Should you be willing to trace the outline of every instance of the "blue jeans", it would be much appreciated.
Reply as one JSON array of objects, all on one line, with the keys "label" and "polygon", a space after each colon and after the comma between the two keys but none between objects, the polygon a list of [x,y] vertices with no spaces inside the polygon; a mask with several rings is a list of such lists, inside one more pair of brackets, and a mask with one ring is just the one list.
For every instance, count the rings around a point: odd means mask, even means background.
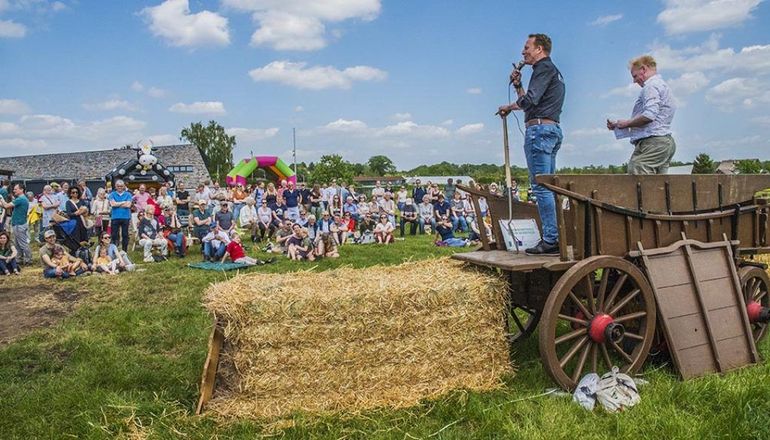
[{"label": "blue jeans", "polygon": [[204,256],[214,261],[219,261],[224,255],[226,250],[226,246],[223,242],[217,247],[212,246],[212,242],[204,242]]},{"label": "blue jeans", "polygon": [[535,182],[535,175],[552,174],[556,171],[556,156],[563,140],[563,135],[559,125],[549,124],[529,126],[526,131],[524,150],[529,171],[529,177],[532,187],[532,191],[537,199],[537,205],[543,229],[543,241],[552,244],[558,242],[558,231],[556,221],[556,210],[554,193]]},{"label": "blue jeans", "polygon": [[167,236],[167,239],[174,243],[175,251],[177,255],[184,255],[184,250],[183,245],[184,235],[181,231],[177,233],[172,233]]},{"label": "blue jeans", "polygon": [[463,232],[467,232],[468,228],[468,224],[465,217],[461,216],[455,216],[457,217],[452,217],[453,231],[457,231],[458,227],[459,226],[462,231]]},{"label": "blue jeans", "polygon": [[[423,234],[426,221],[422,218],[419,218],[418,222],[419,226],[420,233]],[[435,231],[436,226],[436,222],[435,218],[431,218],[429,222],[432,228],[432,231]]]},{"label": "blue jeans", "polygon": [[4,274],[6,271],[10,273],[14,272],[19,270],[19,267],[17,263],[15,258],[8,260],[0,260],[0,275]]},{"label": "blue jeans", "polygon": [[129,239],[129,229],[130,219],[111,219],[111,242],[117,246],[119,238],[121,239],[120,247],[123,251],[127,251],[128,247]]}]

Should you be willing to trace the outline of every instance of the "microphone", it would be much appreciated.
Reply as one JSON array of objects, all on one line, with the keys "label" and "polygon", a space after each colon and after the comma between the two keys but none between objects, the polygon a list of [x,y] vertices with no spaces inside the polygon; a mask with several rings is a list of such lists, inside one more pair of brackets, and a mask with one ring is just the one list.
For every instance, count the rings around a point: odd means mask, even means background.
[{"label": "microphone", "polygon": [[[525,61],[523,60],[521,60],[517,63],[513,63],[514,71],[520,72],[523,67],[524,67],[525,63]],[[514,83],[513,82],[513,79],[511,79],[509,83],[510,84]]]}]

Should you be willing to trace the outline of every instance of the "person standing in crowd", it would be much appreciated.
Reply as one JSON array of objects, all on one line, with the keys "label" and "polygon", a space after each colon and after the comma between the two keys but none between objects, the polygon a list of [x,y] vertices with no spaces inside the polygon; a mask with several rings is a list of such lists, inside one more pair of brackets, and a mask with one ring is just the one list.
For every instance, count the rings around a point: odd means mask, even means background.
[{"label": "person standing in crowd", "polygon": [[9,203],[4,201],[1,202],[5,209],[12,209],[10,222],[11,228],[11,232],[15,246],[19,254],[19,263],[23,265],[32,263],[32,256],[29,241],[28,218],[29,202],[26,196],[24,185],[16,183],[13,187],[13,201]]},{"label": "person standing in crowd", "polygon": [[189,191],[185,189],[184,183],[180,181],[178,184],[177,191],[175,192],[175,196],[174,201],[176,205],[176,211],[180,218],[185,218],[189,217],[190,209],[189,204],[190,200],[190,196]]},{"label": "person standing in crowd", "polygon": [[454,199],[454,194],[456,190],[456,186],[455,186],[453,178],[448,178],[446,184],[444,188],[444,193],[446,200],[450,200],[450,201]]},{"label": "person standing in crowd", "polygon": [[43,189],[43,193],[40,198],[40,204],[42,208],[42,216],[41,225],[38,237],[39,242],[43,242],[43,234],[49,227],[54,215],[57,211],[60,204],[58,198],[54,195],[52,186],[53,184],[49,185],[45,185]]},{"label": "person standing in crowd", "polygon": [[383,198],[385,193],[385,189],[381,186],[381,181],[377,180],[374,187],[371,192],[371,196],[373,201],[375,201],[379,203]]},{"label": "person standing in crowd", "polygon": [[244,205],[244,201],[247,197],[247,193],[241,184],[237,184],[232,192],[233,214],[234,218],[238,219],[242,208]]},{"label": "person standing in crowd", "polygon": [[607,129],[615,131],[618,137],[629,137],[631,142],[635,147],[627,166],[629,174],[666,174],[670,163],[676,150],[676,144],[671,134],[671,124],[676,110],[674,97],[669,86],[657,72],[657,64],[653,56],[645,55],[634,59],[630,63],[630,70],[634,83],[638,84],[642,89],[633,107],[631,119],[611,121],[607,119]]},{"label": "person standing in crowd", "polygon": [[79,180],[77,185],[80,189],[81,193],[81,199],[85,202],[87,206],[91,206],[90,205],[93,199],[93,193],[87,185],[85,180]]},{"label": "person standing in crowd", "polygon": [[117,180],[115,183],[115,189],[109,194],[109,199],[111,210],[111,235],[112,243],[117,245],[120,237],[121,243],[121,249],[127,253],[129,238],[128,234],[131,217],[132,196],[130,192],[126,191],[126,187],[123,180]]},{"label": "person standing in crowd", "polygon": [[95,235],[101,236],[102,232],[107,231],[109,223],[110,210],[110,202],[107,198],[104,188],[99,188],[97,191],[96,198],[92,201],[90,209],[92,214],[94,217]]},{"label": "person standing in crowd", "polygon": [[552,43],[551,38],[544,34],[529,34],[522,53],[525,65],[532,65],[533,71],[526,93],[523,87],[520,69],[514,68],[509,78],[516,91],[517,99],[515,103],[501,106],[497,112],[504,118],[512,111],[523,110],[526,129],[524,150],[533,191],[537,198],[537,205],[543,228],[542,240],[535,246],[524,251],[531,255],[559,255],[555,200],[554,194],[542,185],[536,183],[535,176],[542,174],[553,174],[556,169],[556,157],[564,138],[559,123],[565,96],[565,86],[563,77],[550,58]]},{"label": "person standing in crowd", "polygon": [[64,206],[69,199],[69,192],[70,186],[68,182],[62,181],[60,186],[60,190],[56,193],[60,203],[59,210],[63,211],[65,210]]},{"label": "person standing in crowd", "polygon": [[283,190],[282,194],[284,201],[286,205],[286,215],[290,220],[295,221],[299,218],[299,206],[302,202],[300,191],[295,187],[295,182],[289,182],[287,188]]}]

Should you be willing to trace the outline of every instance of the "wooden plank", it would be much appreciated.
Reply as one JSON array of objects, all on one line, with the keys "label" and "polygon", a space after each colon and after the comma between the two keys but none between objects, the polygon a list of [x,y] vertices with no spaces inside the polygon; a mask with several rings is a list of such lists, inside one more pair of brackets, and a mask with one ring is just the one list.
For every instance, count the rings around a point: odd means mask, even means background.
[{"label": "wooden plank", "polygon": [[715,243],[704,243],[685,238],[665,248],[645,250],[639,243],[639,250],[629,253],[633,257],[641,257],[655,296],[664,333],[675,365],[684,379],[700,376],[712,372],[723,372],[757,362],[758,358],[749,323],[731,248],[739,243],[728,241],[724,235],[724,241]]},{"label": "wooden plank", "polygon": [[[667,213],[669,208],[675,213],[693,212],[693,205],[697,204],[697,210],[708,211],[738,204],[749,203],[757,192],[770,187],[770,175],[647,175],[643,176],[627,175],[569,175],[568,179],[561,175],[562,181],[571,181],[571,191],[587,196],[594,190],[602,188],[612,188],[612,191],[604,191],[599,194],[600,201],[636,210],[640,201],[647,212]],[[555,175],[539,175],[535,178],[538,183],[553,183]],[[670,203],[667,207],[666,188],[667,182],[669,187],[668,196]],[[643,195],[643,200],[637,200],[639,194]]]},{"label": "wooden plank", "polygon": [[510,271],[528,271],[542,269],[553,271],[565,270],[573,265],[575,261],[562,261],[555,256],[530,256],[523,253],[518,253],[500,250],[494,250],[492,251],[476,251],[453,254],[452,258],[458,260],[478,265]]},{"label": "wooden plank", "polygon": [[200,396],[196,411],[196,415],[200,415],[205,405],[212,397],[216,381],[216,376],[219,357],[224,341],[224,333],[215,319],[208,343],[208,352],[202,374],[200,389]]}]

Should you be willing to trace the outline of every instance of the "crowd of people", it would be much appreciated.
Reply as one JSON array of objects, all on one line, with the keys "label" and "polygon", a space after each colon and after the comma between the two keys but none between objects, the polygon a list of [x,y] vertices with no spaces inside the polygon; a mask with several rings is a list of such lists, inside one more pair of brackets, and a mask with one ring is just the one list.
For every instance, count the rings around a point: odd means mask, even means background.
[{"label": "crowd of people", "polygon": [[[406,234],[435,234],[438,246],[466,246],[479,239],[479,229],[474,210],[467,195],[456,186],[462,182],[449,179],[445,185],[416,181],[413,188],[385,186],[379,180],[367,195],[352,185],[340,185],[335,179],[327,184],[306,185],[302,182],[260,182],[253,185],[229,187],[205,181],[188,190],[181,181],[175,189],[166,183],[156,188],[142,184],[132,191],[120,179],[94,192],[83,181],[71,186],[66,182],[47,184],[40,195],[25,191],[24,185],[3,183],[0,190],[0,274],[19,274],[21,266],[33,264],[30,237],[37,238],[44,277],[63,278],[96,272],[114,274],[135,269],[128,255],[132,235],[146,263],[166,260],[170,254],[185,258],[191,245],[197,244],[204,261],[223,262],[227,260],[248,265],[262,264],[260,260],[248,256],[243,243],[248,240],[266,252],[282,254],[293,260],[312,260],[339,257],[339,247],[351,244],[374,244],[389,245]],[[488,208],[482,197],[478,202],[484,217]],[[96,237],[96,247],[91,250],[90,237]],[[457,232],[467,233],[467,239],[456,236]]]}]

